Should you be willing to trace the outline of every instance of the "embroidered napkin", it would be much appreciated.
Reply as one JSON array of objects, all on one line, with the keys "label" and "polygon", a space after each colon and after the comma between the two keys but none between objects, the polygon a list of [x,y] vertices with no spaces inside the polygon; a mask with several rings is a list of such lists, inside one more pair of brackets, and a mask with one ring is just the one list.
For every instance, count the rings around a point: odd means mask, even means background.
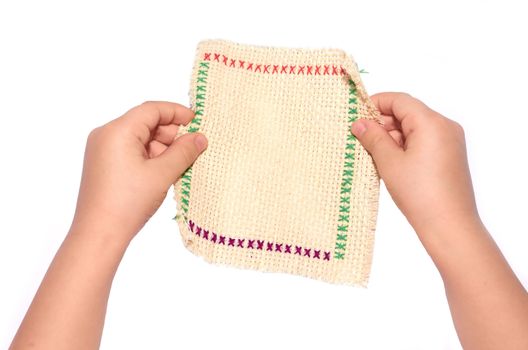
[{"label": "embroidered napkin", "polygon": [[379,115],[365,91],[355,61],[343,51],[334,49],[309,50],[250,46],[210,39],[198,45],[192,76],[190,98],[196,116],[181,132],[202,132],[208,137],[209,147],[175,184],[175,199],[178,205],[176,217],[184,243],[189,250],[213,263],[265,271],[290,273],[335,283],[365,286],[369,277],[378,204],[379,180],[372,159],[350,132],[351,123],[359,118],[378,119]]}]

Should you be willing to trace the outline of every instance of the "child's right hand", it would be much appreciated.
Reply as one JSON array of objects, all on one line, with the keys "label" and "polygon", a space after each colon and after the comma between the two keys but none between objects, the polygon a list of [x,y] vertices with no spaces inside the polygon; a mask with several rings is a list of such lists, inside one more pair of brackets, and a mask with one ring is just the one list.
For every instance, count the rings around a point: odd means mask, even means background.
[{"label": "child's right hand", "polygon": [[377,167],[379,174],[397,205],[421,238],[425,235],[439,234],[450,225],[470,225],[481,224],[477,213],[467,160],[464,133],[460,125],[434,111],[420,101],[404,93],[381,93],[372,96],[372,100],[380,111],[384,122],[384,127],[374,121],[361,119],[353,124],[352,132],[372,156]]}]

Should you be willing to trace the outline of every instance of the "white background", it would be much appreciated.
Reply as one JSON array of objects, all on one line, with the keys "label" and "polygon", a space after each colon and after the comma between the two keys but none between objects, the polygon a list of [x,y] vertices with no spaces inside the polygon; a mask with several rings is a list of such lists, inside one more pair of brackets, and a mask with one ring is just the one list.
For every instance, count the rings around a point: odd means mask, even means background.
[{"label": "white background", "polygon": [[[0,348],[7,347],[72,219],[79,182],[86,136],[91,129],[114,118],[145,100],[167,100],[188,103],[187,91],[197,42],[212,37],[252,44],[297,47],[335,47],[347,50],[369,74],[362,75],[369,92],[407,91],[465,127],[472,173],[481,216],[523,284],[528,285],[526,202],[528,197],[526,83],[528,79],[526,41],[528,26],[523,7],[504,1],[421,1],[301,2],[271,1],[253,2],[201,1],[90,2],[22,1],[0,3]],[[249,349],[337,349],[459,349],[439,275],[409,225],[382,188],[375,252],[369,289],[336,286],[295,276],[254,272],[209,265],[184,249],[173,218],[175,207],[171,193],[157,214],[132,243],[120,267],[113,285],[102,343],[102,349]]]}]

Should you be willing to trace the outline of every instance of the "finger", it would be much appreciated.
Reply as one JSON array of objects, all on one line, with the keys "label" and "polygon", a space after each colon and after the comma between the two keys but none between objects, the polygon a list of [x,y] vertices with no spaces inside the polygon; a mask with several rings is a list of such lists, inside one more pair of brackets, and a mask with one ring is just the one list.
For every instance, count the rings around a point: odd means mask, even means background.
[{"label": "finger", "polygon": [[172,143],[177,134],[178,130],[178,126],[174,124],[171,124],[167,125],[160,125],[156,130],[153,140],[155,140],[159,142],[168,146]]},{"label": "finger", "polygon": [[152,140],[149,144],[148,151],[149,158],[154,158],[158,156],[164,152],[168,147],[167,145],[156,140]]},{"label": "finger", "polygon": [[401,130],[401,126],[399,121],[394,117],[392,116],[388,116],[382,115],[381,118],[383,123],[383,127],[388,131],[397,130]]},{"label": "finger", "polygon": [[360,119],[352,124],[352,132],[363,146],[372,156],[382,178],[396,169],[400,159],[403,154],[403,150],[399,147],[397,143],[385,129],[375,121],[370,120]]},{"label": "finger", "polygon": [[387,132],[389,132],[389,134],[400,147],[403,147],[404,143],[404,140],[402,132],[399,130],[392,130]]},{"label": "finger", "polygon": [[394,92],[388,92],[386,93],[380,93],[371,96],[371,99],[382,115],[393,116],[399,121],[405,134],[425,121],[435,112],[419,100],[406,93]]},{"label": "finger", "polygon": [[169,147],[165,151],[155,158],[151,159],[152,165],[157,173],[158,173],[166,180],[167,184],[173,184],[183,173],[197,158],[207,147],[207,140],[203,134],[197,133],[188,133],[175,139]]},{"label": "finger", "polygon": [[159,125],[170,125],[168,124],[184,125],[188,123],[193,119],[194,115],[193,111],[186,107],[176,103],[160,101],[149,101],[135,107],[130,110],[117,120],[121,124],[132,131],[134,135],[138,137],[145,145],[151,139],[151,135]]}]

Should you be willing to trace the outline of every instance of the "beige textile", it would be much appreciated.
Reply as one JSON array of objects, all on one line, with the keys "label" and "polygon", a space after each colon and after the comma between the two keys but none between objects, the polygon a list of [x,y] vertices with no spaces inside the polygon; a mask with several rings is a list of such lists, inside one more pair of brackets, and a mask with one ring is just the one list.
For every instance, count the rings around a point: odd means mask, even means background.
[{"label": "beige textile", "polygon": [[379,114],[366,93],[355,62],[345,52],[335,49],[296,49],[252,46],[217,40],[199,42],[193,70],[190,93],[192,107],[196,114],[195,119],[182,129],[182,133],[197,131],[207,135],[209,147],[175,185],[175,198],[178,207],[176,217],[184,243],[189,250],[213,263],[265,271],[295,274],[334,283],[366,286],[370,270],[378,205],[379,179],[371,157],[350,132],[350,123],[359,118],[379,119]]}]

